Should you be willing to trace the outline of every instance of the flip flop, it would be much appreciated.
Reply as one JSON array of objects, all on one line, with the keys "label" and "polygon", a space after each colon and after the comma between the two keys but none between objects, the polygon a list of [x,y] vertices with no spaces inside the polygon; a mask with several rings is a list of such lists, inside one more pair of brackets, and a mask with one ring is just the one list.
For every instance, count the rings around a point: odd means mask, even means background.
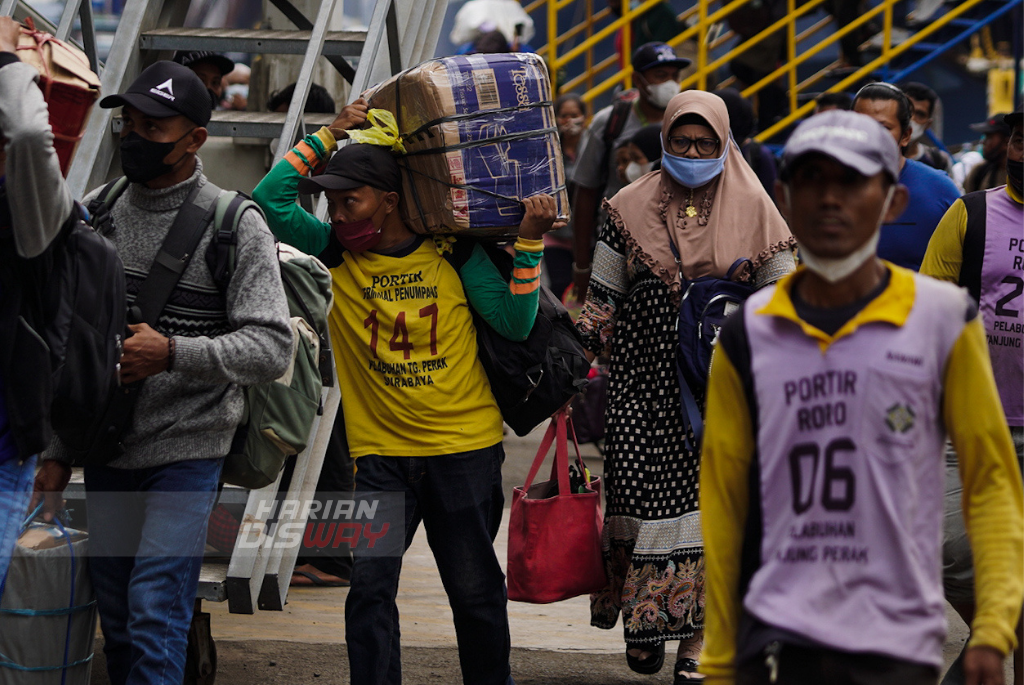
[{"label": "flip flop", "polygon": [[660,642],[656,647],[653,654],[643,660],[631,655],[627,651],[626,655],[627,665],[635,672],[643,674],[654,674],[660,671],[664,663],[665,651],[665,642]]},{"label": "flip flop", "polygon": [[699,683],[705,681],[705,675],[698,673],[698,662],[691,658],[681,658],[676,661],[674,669],[674,685],[685,685],[688,683]]},{"label": "flip flop", "polygon": [[290,587],[349,587],[350,581],[346,579],[340,579],[336,581],[332,581],[326,580],[308,571],[294,570],[293,575],[298,575],[308,579],[311,583],[300,583],[290,582]]}]

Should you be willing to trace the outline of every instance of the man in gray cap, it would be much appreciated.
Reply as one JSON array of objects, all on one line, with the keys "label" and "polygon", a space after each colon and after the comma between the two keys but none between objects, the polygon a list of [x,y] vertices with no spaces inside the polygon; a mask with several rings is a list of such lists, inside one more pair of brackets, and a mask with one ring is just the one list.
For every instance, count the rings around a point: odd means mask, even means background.
[{"label": "man in gray cap", "polygon": [[890,133],[866,115],[837,111],[814,116],[796,128],[786,147],[776,195],[801,248],[803,267],[774,286],[753,294],[722,328],[709,382],[700,489],[708,588],[705,648],[701,664],[709,682],[854,685],[934,685],[938,678],[946,629],[941,578],[941,535],[943,512],[943,448],[947,432],[960,453],[966,515],[975,560],[978,606],[964,668],[972,685],[1003,684],[1003,657],[1011,650],[1024,587],[1024,524],[1020,476],[985,346],[985,332],[975,304],[964,291],[878,259],[875,251],[881,224],[901,214],[907,202],[907,190],[897,183],[899,152]]}]

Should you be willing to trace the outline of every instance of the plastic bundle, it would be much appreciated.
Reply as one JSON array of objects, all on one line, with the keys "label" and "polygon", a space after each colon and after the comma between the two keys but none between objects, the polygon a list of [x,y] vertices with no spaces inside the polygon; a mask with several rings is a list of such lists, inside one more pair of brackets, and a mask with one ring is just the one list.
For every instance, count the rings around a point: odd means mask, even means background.
[{"label": "plastic bundle", "polygon": [[403,171],[403,219],[420,233],[465,234],[498,238],[515,236],[525,211],[520,200],[542,192],[556,196],[559,216],[568,217],[568,198],[547,70],[542,59],[531,53],[502,53],[452,57],[428,61],[395,76],[365,94],[371,106],[394,112],[407,153],[398,159]]},{"label": "plastic bundle", "polygon": [[87,560],[88,540],[84,532],[69,529],[65,531],[52,524],[34,523],[20,537],[11,561],[0,604],[0,685],[88,685],[90,680],[97,613]]}]

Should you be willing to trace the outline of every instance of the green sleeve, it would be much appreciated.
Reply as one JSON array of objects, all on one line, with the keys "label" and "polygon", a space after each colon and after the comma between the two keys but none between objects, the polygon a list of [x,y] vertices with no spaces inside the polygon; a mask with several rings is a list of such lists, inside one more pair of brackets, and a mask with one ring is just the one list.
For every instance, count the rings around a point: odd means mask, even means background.
[{"label": "green sleeve", "polygon": [[[315,134],[310,134],[283,159],[279,161],[261,181],[253,191],[253,199],[265,213],[269,227],[278,239],[308,254],[319,255],[327,246],[331,228],[329,224],[321,221],[297,204],[298,193],[297,184],[321,160],[326,156],[323,145]],[[296,165],[304,169],[305,174],[297,170]]]},{"label": "green sleeve", "polygon": [[460,274],[469,302],[476,312],[503,337],[515,341],[525,340],[532,329],[539,305],[539,270],[542,253],[519,250],[515,251],[513,277],[511,281],[506,281],[480,245],[476,244],[471,255],[462,268]]}]

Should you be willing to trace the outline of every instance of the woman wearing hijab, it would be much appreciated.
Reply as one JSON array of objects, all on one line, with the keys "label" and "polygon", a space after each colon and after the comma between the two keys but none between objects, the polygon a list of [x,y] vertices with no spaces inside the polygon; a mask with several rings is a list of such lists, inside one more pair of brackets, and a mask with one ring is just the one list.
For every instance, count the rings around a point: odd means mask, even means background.
[{"label": "woman wearing hijab", "polygon": [[[592,597],[592,624],[610,630],[622,613],[629,666],[639,673],[655,673],[664,665],[665,640],[681,640],[674,677],[677,684],[700,679],[696,672],[704,625],[704,565],[698,501],[699,454],[684,447],[689,429],[682,420],[676,366],[679,306],[684,281],[707,275],[723,278],[737,258],[751,260],[743,276],[760,287],[795,269],[791,250],[795,242],[780,214],[731,138],[726,104],[715,94],[689,90],[671,99],[661,128],[662,168],[639,178],[604,204],[609,216],[598,236],[588,294],[578,327],[591,353],[611,357],[605,450],[606,505],[604,535],[609,587]],[[670,239],[680,255],[677,265]]]}]

